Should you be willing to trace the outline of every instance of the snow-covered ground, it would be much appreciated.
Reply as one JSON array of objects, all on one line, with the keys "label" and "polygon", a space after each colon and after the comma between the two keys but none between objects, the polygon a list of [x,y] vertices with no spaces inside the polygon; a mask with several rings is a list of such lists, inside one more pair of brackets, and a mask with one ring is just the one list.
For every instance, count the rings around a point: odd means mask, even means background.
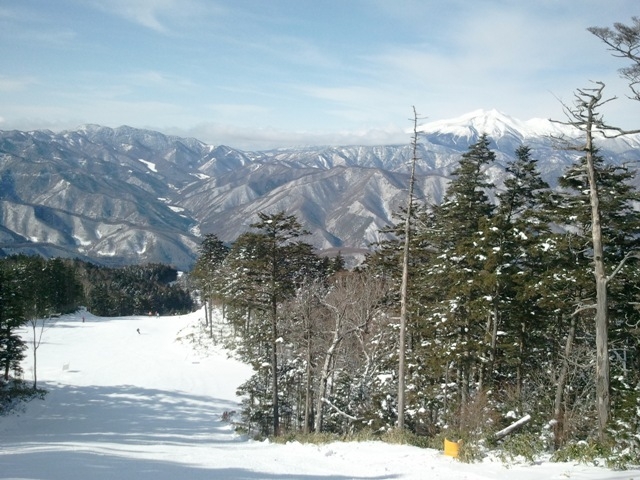
[{"label": "snow-covered ground", "polygon": [[[400,479],[535,480],[542,479],[621,480],[640,479],[640,470],[620,472],[570,463],[558,464],[550,463],[505,467],[497,462],[486,461],[479,464],[464,464],[444,456],[438,451],[373,442],[357,443],[337,443],[319,446],[294,443],[283,445],[252,441],[236,435],[230,425],[222,420],[223,413],[238,409],[235,389],[250,373],[249,367],[231,359],[220,348],[209,349],[206,357],[195,352],[187,342],[175,340],[188,332],[201,315],[197,313],[186,316],[102,318],[85,313],[86,321],[82,323],[82,314],[63,316],[45,331],[42,344],[37,351],[39,385],[49,390],[46,400],[33,400],[24,412],[0,418],[0,479],[92,480],[113,479],[159,480],[266,479],[339,480],[354,479]],[[32,365],[26,362],[26,380],[32,376]]]}]

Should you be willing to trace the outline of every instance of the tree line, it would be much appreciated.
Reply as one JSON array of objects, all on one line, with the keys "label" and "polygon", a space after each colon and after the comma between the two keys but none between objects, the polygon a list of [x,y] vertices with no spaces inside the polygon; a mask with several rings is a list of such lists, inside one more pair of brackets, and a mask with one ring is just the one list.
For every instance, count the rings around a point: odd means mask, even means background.
[{"label": "tree line", "polygon": [[[323,267],[308,245],[298,240],[304,233],[294,216],[262,214],[253,229],[225,250],[215,236],[208,237],[194,274],[210,302],[220,301],[241,340],[241,350],[256,372],[238,391],[246,396],[244,418],[261,433],[279,435],[283,430],[344,433],[360,429],[389,430],[400,423],[414,433],[429,436],[445,435],[468,439],[498,428],[524,413],[533,417],[532,427],[548,432],[544,441],[555,450],[577,440],[592,439],[638,458],[640,425],[639,272],[636,260],[640,257],[640,195],[633,185],[635,170],[607,163],[597,148],[599,138],[628,133],[608,126],[601,117],[604,84],[595,81],[594,87],[578,90],[572,107],[565,105],[566,123],[583,132],[582,140],[558,138],[558,145],[583,153],[577,162],[566,169],[553,190],[542,178],[529,146],[521,145],[507,166],[505,184],[496,186],[485,173],[497,162],[488,135],[482,135],[461,158],[441,204],[420,203],[389,229],[395,239],[379,245],[356,272]],[[405,290],[408,303],[398,301]],[[406,335],[399,319],[406,321]]]},{"label": "tree line", "polygon": [[[219,301],[240,340],[240,350],[256,372],[238,391],[245,394],[244,419],[262,434],[278,435],[285,431],[345,433],[356,430],[390,431],[395,427],[428,437],[446,436],[476,441],[526,413],[531,418],[529,443],[559,451],[584,449],[582,439],[595,442],[592,458],[607,451],[624,462],[640,460],[640,268],[640,196],[633,183],[636,170],[608,163],[597,148],[600,139],[640,132],[621,129],[604,121],[601,109],[614,98],[605,98],[602,81],[576,91],[573,104],[562,104],[568,124],[582,133],[579,139],[556,138],[558,147],[580,152],[579,159],[564,172],[553,189],[543,181],[529,147],[521,144],[507,166],[504,184],[496,186],[486,174],[497,159],[485,134],[462,156],[440,206],[413,197],[411,174],[408,207],[388,230],[395,239],[381,244],[356,272],[318,268],[318,260],[298,238],[304,233],[293,216],[262,214],[254,232],[243,236],[228,250],[213,236],[207,238],[195,272],[209,306]],[[587,29],[604,42],[613,54],[633,63],[620,71],[630,85],[634,100],[640,100],[637,87],[640,77],[640,18],[633,17],[631,25]],[[208,253],[210,245],[218,245],[214,261]]]},{"label": "tree line", "polygon": [[[640,229],[640,194],[633,183],[636,170],[607,162],[596,147],[602,137],[630,133],[605,124],[599,109],[610,100],[603,97],[604,83],[577,91],[573,105],[564,105],[568,123],[584,133],[579,143],[558,139],[559,145],[580,152],[579,159],[567,168],[553,189],[542,178],[529,146],[518,146],[513,160],[505,166],[506,180],[497,186],[486,173],[497,161],[488,136],[482,135],[461,157],[440,205],[410,197],[409,208],[398,213],[398,222],[387,229],[394,239],[380,243],[359,268],[348,272],[340,255],[332,259],[317,255],[304,238],[307,233],[294,216],[281,212],[259,214],[259,220],[229,246],[212,234],[206,235],[190,278],[205,306],[205,325],[213,337],[213,307],[219,307],[233,331],[236,350],[255,372],[237,391],[243,395],[243,418],[250,429],[262,435],[280,435],[291,432],[345,434],[362,431],[389,432],[400,426],[418,437],[465,439],[464,446],[491,439],[493,434],[521,416],[530,415],[527,443],[560,452],[592,443],[637,463],[640,459]],[[57,259],[49,261],[16,257],[0,261],[0,365],[5,373],[19,368],[16,330],[29,318],[79,305],[75,296],[104,316],[189,309],[191,299],[186,290],[173,291],[175,275],[167,266],[129,267],[115,271]],[[635,95],[640,73],[640,20],[634,17],[632,26],[616,24],[613,29],[591,29],[616,55],[632,60],[634,66],[622,70]]]},{"label": "tree line", "polygon": [[[501,428],[515,416],[532,415],[534,428],[548,431],[548,441],[557,449],[570,440],[597,437],[598,419],[595,397],[595,352],[593,250],[591,243],[591,215],[585,157],[569,168],[559,180],[559,188],[551,189],[541,178],[528,146],[519,146],[500,189],[484,174],[495,161],[490,139],[484,134],[461,158],[441,205],[421,204],[414,212],[411,226],[408,322],[406,345],[406,422],[408,430],[421,435],[465,438]],[[304,232],[293,216],[282,213],[260,215],[260,221],[228,248],[212,234],[205,239],[193,275],[208,304],[224,305],[226,319],[234,326],[242,356],[254,366],[255,374],[238,389],[244,396],[244,419],[262,434],[278,434],[286,431],[346,433],[361,429],[384,431],[394,428],[397,417],[399,293],[406,218],[391,227],[396,239],[381,244],[356,271],[345,271],[342,262],[314,256],[311,246],[299,240]],[[612,419],[607,427],[611,437],[632,439],[640,426],[637,413],[640,408],[639,296],[640,272],[635,264],[622,261],[639,246],[640,214],[635,207],[640,197],[632,185],[633,171],[607,163],[596,154],[594,164],[600,195],[605,264],[619,267],[609,287]]]},{"label": "tree line", "polygon": [[22,374],[21,362],[24,358],[29,335],[24,335],[24,326],[31,327],[34,355],[38,345],[37,338],[45,323],[53,317],[76,311],[82,306],[95,315],[108,316],[185,313],[192,310],[194,304],[190,292],[183,283],[179,282],[177,270],[169,266],[158,264],[136,265],[117,268],[110,268],[75,259],[47,259],[37,256],[16,255],[0,259],[0,380],[7,383],[11,376],[18,377]]}]

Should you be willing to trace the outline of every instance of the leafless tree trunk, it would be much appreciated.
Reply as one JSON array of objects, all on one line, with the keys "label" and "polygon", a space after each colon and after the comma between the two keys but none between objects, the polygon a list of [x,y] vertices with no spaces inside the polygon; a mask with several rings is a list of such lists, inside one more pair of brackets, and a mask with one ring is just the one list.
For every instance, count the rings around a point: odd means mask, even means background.
[{"label": "leafless tree trunk", "polygon": [[272,392],[273,414],[273,426],[274,436],[279,436],[280,432],[280,423],[278,389],[278,355],[277,350],[279,338],[278,333],[278,326],[277,301],[275,296],[273,294],[271,304],[271,358],[272,380]]},{"label": "leafless tree trunk", "polygon": [[320,432],[322,427],[323,415],[322,405],[325,399],[326,391],[334,354],[338,345],[344,337],[345,332],[343,332],[344,313],[335,308],[334,310],[335,320],[335,326],[332,340],[325,354],[322,368],[320,372],[320,378],[318,390],[318,394],[316,400],[316,415],[314,427],[316,432]]},{"label": "leafless tree trunk", "polygon": [[333,278],[328,292],[319,299],[322,304],[330,313],[330,319],[327,323],[327,331],[329,338],[325,340],[324,357],[319,375],[319,381],[317,390],[315,419],[314,426],[316,432],[320,432],[322,428],[323,416],[323,404],[329,404],[325,401],[330,379],[336,368],[345,364],[345,357],[354,353],[347,349],[339,349],[340,345],[349,339],[355,342],[362,342],[361,337],[372,328],[372,322],[379,310],[379,304],[385,292],[383,282],[365,273],[346,272],[338,274]]},{"label": "leafless tree trunk", "polygon": [[564,354],[562,360],[562,364],[560,372],[556,381],[556,390],[554,402],[554,442],[555,448],[561,447],[561,441],[563,426],[563,411],[562,407],[565,389],[567,381],[569,369],[569,360],[572,351],[576,328],[576,314],[571,316],[570,325],[565,344]]},{"label": "leafless tree trunk", "polygon": [[595,151],[593,140],[594,133],[609,128],[603,122],[601,116],[597,112],[599,107],[614,99],[602,100],[602,93],[606,85],[600,82],[595,82],[596,87],[589,89],[580,89],[575,96],[575,108],[570,108],[565,105],[564,109],[569,121],[562,123],[576,127],[585,133],[585,144],[579,149],[585,151],[586,173],[588,178],[591,210],[591,226],[595,283],[596,289],[595,321],[596,341],[596,407],[598,415],[598,427],[600,439],[604,439],[610,412],[610,392],[608,338],[608,295],[607,286],[608,280],[605,270],[600,208],[598,188],[594,159]]},{"label": "leafless tree trunk", "polygon": [[204,317],[205,327],[208,326],[209,322],[209,314],[208,301],[205,297],[204,302]]},{"label": "leafless tree trunk", "polygon": [[310,344],[307,347],[307,356],[306,361],[307,361],[305,374],[306,378],[305,383],[305,393],[304,416],[304,420],[303,433],[308,434],[310,429],[311,411],[312,399],[311,376],[311,363],[312,361]]},{"label": "leafless tree trunk", "polygon": [[531,415],[526,415],[507,427],[496,433],[493,438],[496,440],[503,438],[516,430],[520,428],[531,420]]},{"label": "leafless tree trunk", "polygon": [[[490,360],[489,377],[491,381],[493,378],[493,372],[495,368],[497,353],[497,342],[499,322],[500,318],[500,314],[497,302],[494,302],[493,309],[491,314],[492,322],[491,338],[490,347]],[[498,298],[496,294],[495,298]]]},{"label": "leafless tree trunk", "polygon": [[406,336],[408,293],[409,259],[409,254],[411,226],[411,219],[413,203],[413,195],[415,180],[415,169],[417,157],[417,141],[418,137],[417,126],[417,121],[418,117],[415,107],[413,107],[413,117],[412,162],[405,223],[402,279],[400,296],[401,304],[400,321],[399,344],[398,383],[398,402],[397,407],[398,411],[397,426],[398,429],[404,429],[405,419],[405,384]]},{"label": "leafless tree trunk", "polygon": [[209,334],[212,339],[213,337],[213,298],[210,298],[208,302],[207,301],[208,309],[208,316]]},{"label": "leafless tree trunk", "polygon": [[524,355],[525,349],[526,327],[525,321],[520,324],[518,343],[518,357],[516,369],[516,385],[517,397],[521,402],[522,400],[523,373]]},{"label": "leafless tree trunk", "polygon": [[319,338],[318,331],[323,323],[325,316],[325,309],[319,305],[318,299],[324,295],[325,288],[321,279],[306,280],[296,296],[284,310],[292,312],[289,316],[295,323],[289,324],[286,328],[291,331],[293,341],[297,344],[300,351],[299,355],[305,359],[305,367],[302,404],[303,412],[303,433],[308,435],[313,425],[313,397],[314,369],[316,344],[321,342]]},{"label": "leafless tree trunk", "polygon": [[[40,346],[42,338],[45,328],[46,319],[42,318],[42,319],[33,318],[29,320],[29,322],[32,328],[33,337],[32,338],[33,362],[33,374],[34,378],[33,389],[36,390],[37,388],[37,351]],[[39,324],[40,326],[38,330]]]}]

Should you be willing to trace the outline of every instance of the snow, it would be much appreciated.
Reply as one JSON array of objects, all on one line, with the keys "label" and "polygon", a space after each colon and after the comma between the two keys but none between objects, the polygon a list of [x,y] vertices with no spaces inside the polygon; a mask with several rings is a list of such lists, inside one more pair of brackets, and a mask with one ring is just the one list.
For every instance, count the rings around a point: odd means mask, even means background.
[{"label": "snow", "polygon": [[465,114],[455,118],[430,122],[420,126],[419,131],[429,134],[449,134],[459,137],[469,137],[474,134],[486,133],[493,138],[500,138],[506,135],[510,134],[522,139],[542,136],[555,135],[559,136],[564,135],[571,137],[577,135],[577,131],[572,127],[552,122],[547,119],[535,118],[525,121],[516,119],[494,109],[487,111],[480,109]]},{"label": "snow", "polygon": [[199,226],[196,225],[189,228],[189,232],[194,236],[197,237],[201,237],[202,235]]},{"label": "snow", "polygon": [[192,173],[191,175],[201,180],[206,180],[212,177],[209,175],[201,173]]},{"label": "snow", "polygon": [[89,240],[82,238],[77,235],[73,235],[73,239],[75,240],[76,244],[83,246],[88,246],[92,244],[93,243]]},{"label": "snow", "polygon": [[148,169],[153,172],[157,173],[158,170],[157,169],[156,164],[145,160],[141,158],[137,159],[142,163],[145,164]]},{"label": "snow", "polygon": [[142,240],[141,245],[140,244],[136,250],[135,250],[138,255],[144,254],[146,251],[148,246],[148,242],[146,238]]},{"label": "snow", "polygon": [[[31,401],[25,410],[0,419],[0,479],[94,480],[119,479],[154,480],[278,479],[329,480],[366,479],[403,479],[532,480],[536,479],[625,480],[640,477],[640,470],[616,472],[602,468],[571,463],[549,463],[503,466],[500,462],[487,460],[482,463],[465,464],[443,455],[441,451],[373,442],[308,445],[292,442],[283,445],[249,440],[234,433],[230,424],[222,420],[224,412],[239,411],[235,388],[252,373],[249,367],[231,358],[219,346],[194,350],[189,335],[202,313],[171,317],[136,317],[100,318],[85,312],[58,318],[44,333],[43,341],[37,352],[39,385],[50,391],[45,399]],[[25,362],[26,379],[32,375],[31,363]]]}]

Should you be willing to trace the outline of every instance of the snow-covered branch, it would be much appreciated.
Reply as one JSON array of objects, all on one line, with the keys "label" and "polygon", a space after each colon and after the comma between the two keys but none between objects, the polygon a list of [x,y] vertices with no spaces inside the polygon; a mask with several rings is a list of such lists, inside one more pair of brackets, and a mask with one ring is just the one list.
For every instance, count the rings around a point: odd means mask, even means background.
[{"label": "snow-covered branch", "polygon": [[531,417],[530,415],[526,415],[502,430],[497,432],[494,437],[496,441],[508,435],[517,429],[521,427],[530,421]]},{"label": "snow-covered branch", "polygon": [[360,419],[349,414],[343,411],[327,399],[323,397],[322,402],[326,404],[338,413],[343,416],[353,421],[355,421],[360,420]]}]

